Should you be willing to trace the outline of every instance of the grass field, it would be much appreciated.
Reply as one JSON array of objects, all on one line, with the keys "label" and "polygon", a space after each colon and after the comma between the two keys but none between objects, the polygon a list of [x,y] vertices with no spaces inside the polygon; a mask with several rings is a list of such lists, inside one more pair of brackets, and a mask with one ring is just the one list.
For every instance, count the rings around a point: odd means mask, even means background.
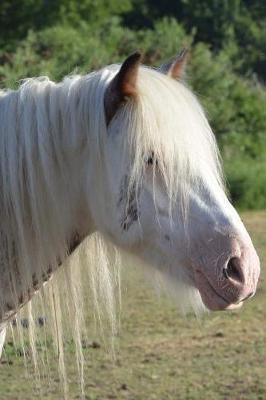
[{"label": "grass field", "polygon": [[[120,335],[117,339],[118,348],[116,361],[112,360],[101,339],[94,334],[84,350],[86,358],[85,377],[86,400],[120,399],[143,400],[184,400],[213,400],[261,400],[266,399],[266,287],[264,266],[266,262],[266,212],[244,213],[243,218],[256,246],[262,261],[262,276],[257,294],[253,300],[247,302],[240,312],[208,314],[199,320],[192,316],[182,317],[172,303],[164,297],[158,297],[139,273],[133,269],[124,271],[123,284],[123,298]],[[12,338],[9,338],[4,357],[0,366],[0,400],[26,400],[38,398],[53,400],[62,399],[57,378],[50,379],[50,385],[45,384],[41,394],[34,386],[32,375],[32,364],[28,362],[28,373],[24,367],[24,359],[20,352],[14,350]],[[74,372],[75,366],[75,358],[73,347],[70,343],[67,348],[67,363],[69,371],[69,399],[79,399],[79,391]],[[51,376],[55,376],[56,361],[51,366]]]}]

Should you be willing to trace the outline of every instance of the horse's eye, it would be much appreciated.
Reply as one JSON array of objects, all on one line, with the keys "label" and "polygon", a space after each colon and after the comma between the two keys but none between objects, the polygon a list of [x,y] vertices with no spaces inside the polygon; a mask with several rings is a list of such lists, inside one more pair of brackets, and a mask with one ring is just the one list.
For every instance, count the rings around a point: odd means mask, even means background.
[{"label": "horse's eye", "polygon": [[158,161],[155,158],[153,150],[146,158],[145,156],[145,161],[146,165],[151,166],[155,164],[156,166],[158,165]]},{"label": "horse's eye", "polygon": [[146,160],[147,165],[153,165],[154,160],[153,157],[148,157],[147,162]]}]

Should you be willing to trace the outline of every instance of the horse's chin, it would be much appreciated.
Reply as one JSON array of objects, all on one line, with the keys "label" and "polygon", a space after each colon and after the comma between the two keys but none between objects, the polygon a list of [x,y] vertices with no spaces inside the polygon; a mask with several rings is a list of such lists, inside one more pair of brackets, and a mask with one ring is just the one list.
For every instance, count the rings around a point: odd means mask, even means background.
[{"label": "horse's chin", "polygon": [[215,293],[215,295],[214,296],[210,295],[210,293],[203,292],[199,290],[200,295],[204,305],[205,305],[208,310],[213,311],[219,311],[236,310],[242,307],[243,303],[244,302],[236,303],[229,303],[224,300],[226,299],[224,299]]},{"label": "horse's chin", "polygon": [[241,308],[244,302],[235,303],[231,303],[225,298],[216,291],[214,287],[210,284],[209,280],[201,273],[198,270],[195,275],[195,285],[198,290],[201,297],[202,301],[207,308],[211,311],[234,310]]}]

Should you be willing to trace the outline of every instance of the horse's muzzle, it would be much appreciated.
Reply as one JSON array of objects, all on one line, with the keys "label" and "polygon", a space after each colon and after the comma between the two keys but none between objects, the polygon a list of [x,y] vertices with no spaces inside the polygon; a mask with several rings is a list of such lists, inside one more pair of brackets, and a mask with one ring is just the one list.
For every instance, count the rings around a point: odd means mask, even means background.
[{"label": "horse's muzzle", "polygon": [[[208,257],[204,257],[205,261],[205,265],[198,265],[194,270],[195,282],[205,306],[211,310],[219,310],[239,308],[243,302],[255,294],[260,272],[260,264],[259,259],[251,241],[248,236],[246,239],[228,238],[223,241],[223,247],[219,242],[218,250],[223,252],[221,257],[218,253],[216,257],[218,261],[216,265],[208,265]],[[215,242],[213,245],[211,260],[215,259],[213,255],[215,248]]]}]

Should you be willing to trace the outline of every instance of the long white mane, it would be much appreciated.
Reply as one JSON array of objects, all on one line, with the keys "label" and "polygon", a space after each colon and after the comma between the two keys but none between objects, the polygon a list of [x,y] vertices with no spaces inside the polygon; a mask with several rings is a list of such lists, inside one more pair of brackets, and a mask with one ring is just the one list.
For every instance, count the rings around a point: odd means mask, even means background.
[{"label": "long white mane", "polygon": [[[76,233],[73,221],[78,218],[80,204],[88,199],[93,188],[87,187],[86,174],[91,172],[84,170],[86,156],[95,159],[95,168],[100,168],[103,158],[106,134],[104,99],[106,88],[118,70],[119,65],[112,65],[98,72],[83,76],[71,76],[56,84],[45,77],[29,79],[22,82],[17,91],[0,91],[0,215],[1,219],[0,310],[2,320],[8,320],[19,307],[29,300],[42,283],[49,278],[67,256]],[[187,193],[191,183],[200,187],[202,176],[206,176],[215,185],[222,185],[219,156],[214,137],[201,107],[191,91],[182,84],[146,67],[141,67],[138,78],[138,101],[129,101],[117,113],[124,116],[121,131],[125,133],[125,146],[129,146],[132,157],[130,183],[140,183],[143,175],[143,156],[153,151],[159,166],[169,197],[169,203],[181,198],[182,208],[186,208]],[[82,370],[81,340],[84,326],[83,316],[84,272],[91,285],[97,308],[100,299],[102,299],[114,330],[114,289],[119,279],[116,273],[112,274],[103,250],[106,245],[103,237],[97,234],[86,247],[86,260],[96,267],[85,273],[87,267],[63,267],[64,284],[62,278],[53,280],[48,289],[53,317],[52,329],[57,343],[63,371],[63,344],[61,324],[60,298],[64,290],[64,303],[70,315],[70,323],[76,343],[78,367]],[[32,344],[35,335],[32,329]],[[66,301],[65,293],[69,295]],[[32,345],[35,358],[36,353]]]}]

